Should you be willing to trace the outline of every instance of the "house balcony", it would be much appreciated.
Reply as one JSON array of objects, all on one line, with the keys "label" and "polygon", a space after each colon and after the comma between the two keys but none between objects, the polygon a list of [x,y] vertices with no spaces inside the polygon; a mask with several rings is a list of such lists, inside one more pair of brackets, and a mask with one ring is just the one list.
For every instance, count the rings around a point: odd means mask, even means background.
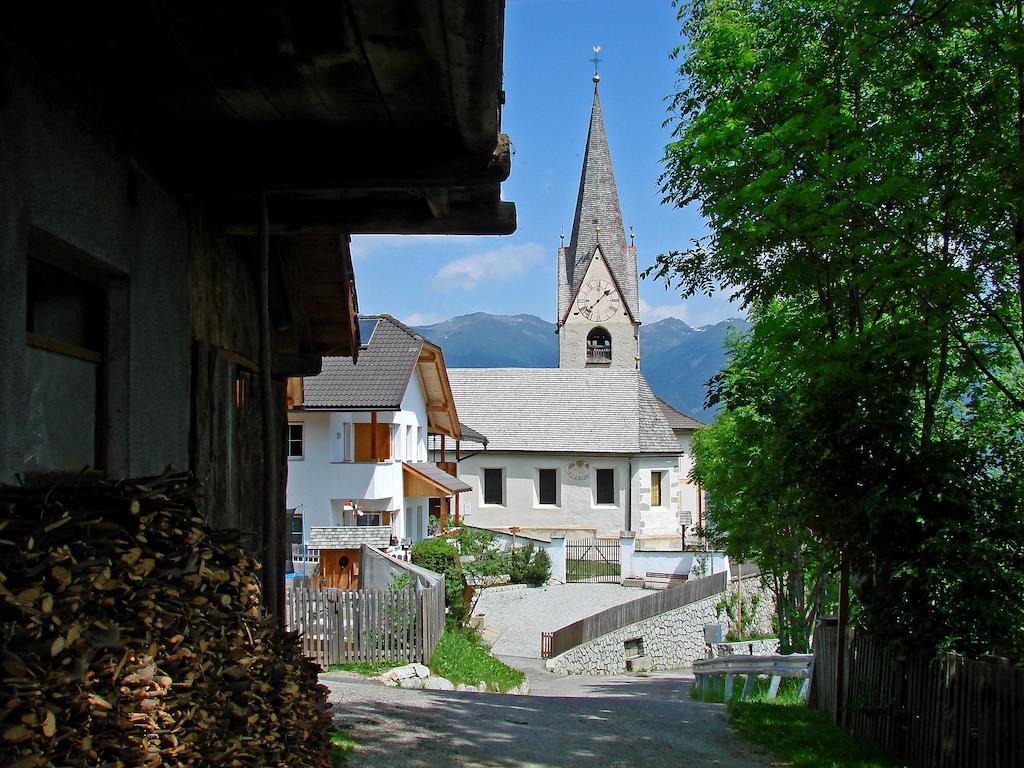
[{"label": "house balcony", "polygon": [[371,499],[390,498],[401,495],[403,486],[402,462],[363,463],[349,462],[328,463],[323,475],[324,484],[331,498]]}]

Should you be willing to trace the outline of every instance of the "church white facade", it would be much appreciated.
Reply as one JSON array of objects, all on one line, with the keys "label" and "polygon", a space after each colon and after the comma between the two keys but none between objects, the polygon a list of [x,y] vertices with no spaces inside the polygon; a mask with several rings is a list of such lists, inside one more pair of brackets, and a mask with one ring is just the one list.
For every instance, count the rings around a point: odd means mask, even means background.
[{"label": "church white facade", "polygon": [[684,541],[694,544],[701,511],[701,493],[690,481],[690,438],[700,424],[657,399],[640,371],[639,344],[640,328],[636,248],[626,239],[596,85],[571,241],[557,250],[559,367],[555,369],[448,369],[460,421],[488,439],[487,447],[464,444],[457,475],[475,489],[464,497],[463,518],[472,526],[545,534],[552,531],[607,536],[630,530],[651,546],[677,547]]}]

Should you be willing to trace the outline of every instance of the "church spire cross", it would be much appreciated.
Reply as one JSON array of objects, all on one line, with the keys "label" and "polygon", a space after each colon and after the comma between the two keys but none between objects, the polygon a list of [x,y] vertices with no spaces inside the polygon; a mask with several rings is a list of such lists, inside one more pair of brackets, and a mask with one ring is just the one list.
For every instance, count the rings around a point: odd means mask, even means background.
[{"label": "church spire cross", "polygon": [[594,56],[590,60],[594,65],[594,70],[593,81],[596,85],[600,80],[600,76],[598,70],[598,64],[603,60],[597,56],[603,48],[599,45],[595,45],[593,48]]}]

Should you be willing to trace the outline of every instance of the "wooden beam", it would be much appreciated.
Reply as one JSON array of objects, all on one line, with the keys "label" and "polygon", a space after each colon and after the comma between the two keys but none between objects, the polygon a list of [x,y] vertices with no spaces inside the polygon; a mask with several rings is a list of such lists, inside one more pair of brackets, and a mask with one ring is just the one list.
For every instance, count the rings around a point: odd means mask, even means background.
[{"label": "wooden beam", "polygon": [[449,505],[449,501],[448,497],[441,497],[440,511],[441,515],[440,520],[440,527],[443,532],[447,527],[447,520]]},{"label": "wooden beam", "polygon": [[441,412],[446,412],[450,407],[446,404],[427,404],[427,411],[432,413]]},{"label": "wooden beam", "polygon": [[318,354],[282,353],[278,352],[273,354],[272,365],[272,372],[274,376],[285,377],[315,376],[320,373],[322,369],[323,357]]},{"label": "wooden beam", "polygon": [[377,429],[378,420],[377,419],[377,411],[371,411],[370,447],[371,460],[375,462],[379,460],[378,446]]},{"label": "wooden beam", "polygon": [[280,285],[285,297],[292,326],[292,330],[298,353],[306,353],[313,351],[313,340],[309,321],[294,259],[287,251],[287,245],[275,240],[273,251],[275,255],[281,281]]},{"label": "wooden beam", "polygon": [[[518,225],[515,204],[510,202],[453,204],[449,215],[436,219],[422,200],[386,200],[379,203],[332,201],[291,202],[275,206],[270,228],[274,235],[309,233],[388,234],[448,234],[457,235],[512,234]],[[222,211],[221,221],[226,234],[251,236],[256,234],[256,228],[236,205]]]},{"label": "wooden beam", "polygon": [[454,523],[457,528],[460,524],[460,495],[456,494],[454,498]]},{"label": "wooden beam", "polygon": [[446,460],[446,437],[442,432],[441,436],[440,447],[440,461],[445,464]]}]

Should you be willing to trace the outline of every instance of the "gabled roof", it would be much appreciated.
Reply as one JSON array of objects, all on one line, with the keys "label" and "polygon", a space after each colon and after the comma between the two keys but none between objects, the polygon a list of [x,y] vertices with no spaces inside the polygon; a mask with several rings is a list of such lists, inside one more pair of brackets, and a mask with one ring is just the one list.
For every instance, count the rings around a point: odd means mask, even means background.
[{"label": "gabled roof", "polygon": [[635,370],[544,369],[484,368],[480,369],[450,369],[449,376],[457,407],[465,420],[488,436],[488,452],[515,451],[634,455],[639,454],[679,454],[679,444],[643,374]]},{"label": "gabled roof", "polygon": [[362,336],[369,332],[369,337],[360,339],[363,345],[356,363],[350,358],[333,357],[324,359],[321,374],[303,379],[302,406],[311,409],[396,411],[401,409],[403,397],[415,372],[426,400],[428,431],[459,438],[461,434],[441,349],[404,324],[389,315],[359,315]]},{"label": "gabled roof", "polygon": [[[589,265],[585,269],[580,264],[581,272],[580,280],[562,314],[557,325],[560,328],[566,322],[583,286],[583,281],[589,269]],[[595,253],[599,251],[605,260],[605,265],[614,286],[620,297],[624,296],[622,288],[620,283],[616,277],[614,267],[609,261],[600,243],[595,246]],[[623,299],[623,304],[629,317],[634,323],[638,322],[632,311],[631,306]],[[591,263],[594,255],[592,252],[591,257]]]},{"label": "gabled roof", "polygon": [[631,255],[631,247],[627,245],[597,87],[595,87],[591,118],[570,244],[559,259],[567,279],[559,281],[558,314],[564,316],[583,279],[592,256],[599,241],[606,260],[621,286],[622,299],[634,318],[639,307],[635,261]]},{"label": "gabled roof", "polygon": [[662,412],[672,429],[676,431],[693,431],[707,425],[705,423],[698,420],[679,411],[660,398],[656,397]]},{"label": "gabled roof", "polygon": [[378,320],[370,339],[361,340],[366,347],[359,352],[358,363],[349,357],[325,357],[321,374],[303,379],[303,405],[308,408],[326,408],[352,410],[399,410],[405,393],[424,344],[423,338],[389,316],[360,316],[360,320]]},{"label": "gabled roof", "polygon": [[434,464],[423,462],[403,462],[403,472],[411,474],[432,485],[446,495],[465,492],[472,490],[470,485],[446,472]]}]

